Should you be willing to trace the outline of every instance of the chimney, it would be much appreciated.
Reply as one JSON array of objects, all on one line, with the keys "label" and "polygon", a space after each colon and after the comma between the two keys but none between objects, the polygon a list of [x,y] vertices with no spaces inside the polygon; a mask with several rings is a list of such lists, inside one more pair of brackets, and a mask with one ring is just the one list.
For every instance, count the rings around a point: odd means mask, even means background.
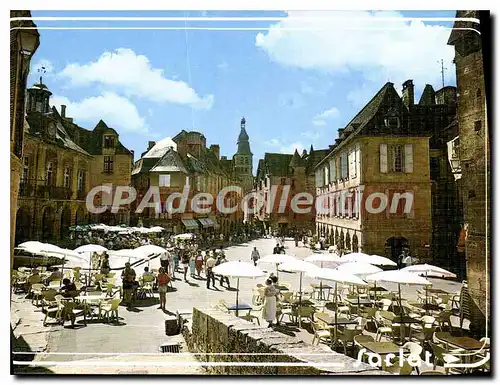
[{"label": "chimney", "polygon": [[64,118],[66,117],[66,105],[61,105],[61,117]]},{"label": "chimney", "polygon": [[216,144],[210,146],[210,151],[218,158],[216,159],[220,159],[220,145]]},{"label": "chimney", "polygon": [[403,103],[408,109],[409,107],[414,105],[414,87],[413,82],[412,80],[408,80],[403,83],[402,93],[402,97]]},{"label": "chimney", "polygon": [[148,141],[148,149],[147,149],[148,151],[155,146],[156,142],[154,141]]}]

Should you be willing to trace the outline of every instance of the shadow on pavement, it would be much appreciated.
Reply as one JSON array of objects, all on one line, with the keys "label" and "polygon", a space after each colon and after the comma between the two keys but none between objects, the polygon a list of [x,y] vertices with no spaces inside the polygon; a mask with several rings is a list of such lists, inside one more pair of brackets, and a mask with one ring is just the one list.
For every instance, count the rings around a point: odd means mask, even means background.
[{"label": "shadow on pavement", "polygon": [[[29,344],[25,341],[23,337],[16,338],[11,327],[10,330],[11,337],[11,365],[10,374],[15,375],[54,374],[54,372],[45,367],[22,365],[17,365],[12,362],[14,361],[32,362],[35,357],[35,353],[32,352]],[[12,353],[13,352],[18,352],[24,354],[16,354]]]}]

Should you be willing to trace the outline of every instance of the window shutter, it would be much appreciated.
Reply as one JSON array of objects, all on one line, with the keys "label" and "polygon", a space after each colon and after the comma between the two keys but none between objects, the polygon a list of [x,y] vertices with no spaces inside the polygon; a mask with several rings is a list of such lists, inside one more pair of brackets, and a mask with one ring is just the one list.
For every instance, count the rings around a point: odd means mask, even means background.
[{"label": "window shutter", "polygon": [[386,173],[388,172],[387,163],[387,144],[380,144],[380,172],[382,173]]},{"label": "window shutter", "polygon": [[406,144],[405,146],[405,150],[404,167],[405,173],[412,173],[413,171],[413,145],[411,144]]},{"label": "window shutter", "polygon": [[335,182],[337,177],[336,172],[336,168],[335,159],[332,158],[330,161],[330,182]]}]

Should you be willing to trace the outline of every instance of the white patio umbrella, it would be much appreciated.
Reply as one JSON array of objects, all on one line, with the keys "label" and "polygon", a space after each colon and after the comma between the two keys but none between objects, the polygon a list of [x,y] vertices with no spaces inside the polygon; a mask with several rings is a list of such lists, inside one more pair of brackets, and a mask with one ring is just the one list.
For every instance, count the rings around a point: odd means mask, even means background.
[{"label": "white patio umbrella", "polygon": [[[320,262],[320,267],[323,268],[323,264],[324,262],[340,264],[341,262],[341,258],[336,254],[326,253],[322,253],[320,254],[313,254],[305,258],[305,261],[310,262]],[[322,298],[323,293],[322,286],[322,282],[320,279],[320,298]]]},{"label": "white patio umbrella", "polygon": [[149,259],[148,260],[148,268],[149,266],[150,260],[152,256],[164,253],[168,252],[167,251],[166,249],[159,246],[153,245],[144,245],[134,249],[134,253],[138,256]]},{"label": "white patio umbrella", "polygon": [[55,245],[53,245],[48,243],[44,243],[37,241],[29,241],[22,243],[17,246],[16,249],[35,254],[45,251],[57,251],[61,250],[61,248]]},{"label": "white patio umbrella", "polygon": [[397,264],[393,261],[388,258],[376,255],[370,255],[362,253],[351,253],[346,255],[341,258],[341,262],[359,262],[368,263],[372,265],[381,266],[397,266]]},{"label": "white patio umbrella", "polygon": [[161,232],[165,229],[163,227],[159,226],[154,226],[149,229],[151,233],[152,232]]},{"label": "white patio umbrella", "polygon": [[194,234],[192,233],[182,233],[184,234],[179,234],[172,237],[172,238],[177,239],[190,239],[194,238]]},{"label": "white patio umbrella", "polygon": [[[337,270],[348,273],[356,275],[362,277],[372,274],[377,273],[383,270],[371,264],[362,262],[348,262],[341,264],[337,267]],[[357,290],[358,298],[358,309],[360,305],[359,302],[359,290]],[[375,286],[376,288],[376,281]],[[376,297],[376,292],[375,295]]]},{"label": "white patio umbrella", "polygon": [[[294,258],[293,260],[290,260],[279,265],[278,268],[285,271],[296,272],[300,273],[299,284],[299,303],[298,307],[300,312],[301,305],[302,295],[302,279],[303,273],[313,270],[318,269],[318,267],[310,262],[299,260]],[[299,316],[299,327],[301,327],[301,319]]]},{"label": "white patio umbrella", "polygon": [[334,334],[335,344],[337,341],[337,322],[338,316],[337,309],[338,305],[337,290],[337,283],[344,283],[356,285],[366,285],[365,281],[355,275],[345,272],[340,271],[336,269],[318,268],[318,269],[307,271],[306,275],[312,278],[317,279],[327,280],[335,282],[334,294],[335,300],[335,319]]},{"label": "white patio umbrella", "polygon": [[276,273],[278,277],[278,268],[279,264],[287,262],[296,260],[296,258],[290,255],[282,254],[271,254],[263,257],[258,260],[258,263],[272,263],[276,264]]},{"label": "white patio umbrella", "polygon": [[[398,291],[400,310],[401,316],[403,315],[404,311],[402,304],[401,295],[401,284],[408,285],[426,286],[430,286],[433,284],[424,278],[416,274],[407,271],[399,270],[390,270],[368,275],[365,279],[368,281],[375,281],[373,282],[382,281],[396,283],[398,284]],[[401,327],[401,337],[403,340],[404,329],[405,328]]]},{"label": "white patio umbrella", "polygon": [[236,295],[236,316],[238,316],[239,292],[239,278],[254,278],[264,276],[265,274],[262,270],[256,267],[250,263],[238,261],[229,261],[231,262],[226,262],[214,267],[212,273],[224,276],[229,277],[237,278]]},{"label": "white patio umbrella", "polygon": [[[88,245],[83,245],[73,250],[76,252],[80,254],[88,253],[89,257],[89,260],[88,273],[90,277],[90,273],[92,266],[92,257],[93,253],[100,253],[108,251],[109,250],[105,247],[100,245],[94,244],[86,244]],[[108,226],[102,224],[102,228],[108,228]]]},{"label": "white patio umbrella", "polygon": [[[408,266],[400,270],[406,271],[427,277],[452,278],[456,278],[456,274],[444,269],[437,266],[426,264],[418,264],[416,265]],[[425,289],[426,295],[426,306],[428,303],[428,290],[427,292],[428,287],[426,285]],[[427,307],[426,310],[427,312]]]}]

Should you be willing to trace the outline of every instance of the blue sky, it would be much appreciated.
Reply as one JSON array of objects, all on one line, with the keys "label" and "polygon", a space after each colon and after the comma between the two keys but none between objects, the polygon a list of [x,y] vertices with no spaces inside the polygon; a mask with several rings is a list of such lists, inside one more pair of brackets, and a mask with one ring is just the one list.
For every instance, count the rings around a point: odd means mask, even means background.
[{"label": "blue sky", "polygon": [[[204,133],[208,144],[220,143],[222,155],[232,156],[235,152],[240,119],[245,116],[256,168],[257,160],[266,152],[292,152],[296,148],[325,148],[335,140],[337,133],[387,81],[393,82],[398,90],[404,80],[414,79],[417,100],[426,83],[441,88],[440,59],[446,64],[446,85],[454,85],[453,49],[445,44],[453,22],[421,22],[400,20],[404,17],[454,17],[455,11],[384,12],[378,13],[357,11],[352,13],[258,12],[65,12],[33,11],[32,16],[192,16],[284,17],[279,21],[187,21],[188,27],[253,27],[261,30],[228,31],[200,30],[40,30],[41,44],[32,61],[30,85],[38,79],[37,69],[45,65],[44,83],[53,91],[53,105],[67,104],[67,115],[86,128],[93,128],[101,118],[118,131],[122,142],[136,153],[136,158],[146,149],[148,141],[173,136],[182,129],[194,129]],[[185,21],[34,21],[40,27],[184,27]],[[311,19],[317,16],[334,18],[329,20]]]}]

